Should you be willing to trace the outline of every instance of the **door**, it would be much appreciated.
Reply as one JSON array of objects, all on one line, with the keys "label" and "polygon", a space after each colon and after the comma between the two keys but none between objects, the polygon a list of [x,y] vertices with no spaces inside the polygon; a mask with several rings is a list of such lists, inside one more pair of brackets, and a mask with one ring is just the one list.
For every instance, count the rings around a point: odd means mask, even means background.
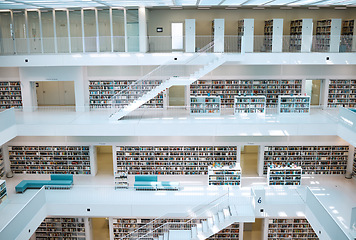
[{"label": "door", "polygon": [[128,52],[139,52],[139,24],[135,22],[133,23],[127,23],[127,40]]},{"label": "door", "polygon": [[172,50],[182,50],[183,48],[183,23],[171,23],[171,27],[172,41]]},{"label": "door", "polygon": [[320,105],[320,101],[321,93],[320,95],[321,89],[321,80],[306,80],[306,94],[310,96],[311,96],[311,105],[314,106],[318,106]]}]

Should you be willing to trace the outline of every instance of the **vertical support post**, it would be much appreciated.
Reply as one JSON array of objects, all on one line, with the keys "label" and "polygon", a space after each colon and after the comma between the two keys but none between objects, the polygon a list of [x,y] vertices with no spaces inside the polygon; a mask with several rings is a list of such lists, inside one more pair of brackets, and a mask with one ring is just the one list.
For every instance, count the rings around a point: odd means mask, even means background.
[{"label": "vertical support post", "polygon": [[301,48],[301,52],[311,52],[312,43],[313,39],[313,19],[302,19],[302,31]]},{"label": "vertical support post", "polygon": [[127,16],[126,7],[124,10],[124,26],[125,42],[125,52],[128,52],[128,45],[127,40],[128,42],[127,29]]},{"label": "vertical support post", "polygon": [[110,25],[110,31],[111,47],[111,52],[114,52],[114,44],[113,40],[114,42],[113,33],[113,19],[112,12],[112,8],[109,9]]},{"label": "vertical support post", "polygon": [[69,53],[71,53],[71,41],[70,26],[70,21],[69,10],[66,10],[67,23],[68,39],[68,43]]},{"label": "vertical support post", "polygon": [[355,147],[351,145],[349,145],[349,149],[348,156],[346,172],[346,176],[351,176],[353,172],[354,155],[355,151]]},{"label": "vertical support post", "polygon": [[147,18],[146,13],[147,15],[146,8],[144,7],[139,7],[138,11],[139,23],[139,51],[144,53],[147,52]]},{"label": "vertical support post", "polygon": [[99,32],[98,17],[98,11],[96,8],[94,9],[95,13],[96,29],[96,51],[99,52],[100,52],[100,41]]},{"label": "vertical support post", "polygon": [[224,52],[224,19],[214,19],[213,29],[214,31],[214,52],[218,52],[220,53]]},{"label": "vertical support post", "polygon": [[81,9],[81,18],[82,34],[82,39],[83,49],[83,53],[87,52],[86,51],[85,48],[85,38],[84,23],[84,11],[85,10]]},{"label": "vertical support post", "polygon": [[258,176],[263,176],[264,160],[264,151],[265,147],[264,145],[260,145],[259,147],[258,158],[258,166],[257,173],[258,171]]},{"label": "vertical support post", "polygon": [[10,28],[12,38],[13,40],[13,49],[15,55],[17,53],[16,46],[15,34],[14,27],[14,19],[13,12],[14,11],[10,10],[11,22],[11,30]]},{"label": "vertical support post", "polygon": [[254,51],[254,19],[244,19],[244,29],[243,40],[244,52],[251,53]]},{"label": "vertical support post", "polygon": [[56,28],[56,23],[55,10],[53,9],[52,11],[53,23],[54,39],[54,43],[55,53],[58,53],[57,39]]},{"label": "vertical support post", "polygon": [[283,19],[273,19],[273,27],[272,44],[272,52],[282,52],[283,40]]},{"label": "vertical support post", "polygon": [[27,49],[27,53],[30,53],[30,42],[29,35],[28,20],[28,12],[29,11],[25,10],[25,27],[26,35]]},{"label": "vertical support post", "polygon": [[339,52],[340,41],[341,33],[341,24],[342,20],[340,19],[332,19],[331,22],[330,42],[330,45],[329,52]]},{"label": "vertical support post", "polygon": [[39,21],[40,35],[41,52],[42,54],[44,53],[43,38],[43,34],[42,21],[41,12],[42,11],[38,10]]},{"label": "vertical support post", "polygon": [[195,25],[196,23],[195,19],[185,19],[185,51],[188,52],[195,52],[195,41],[196,36],[195,35],[196,33],[196,29]]},{"label": "vertical support post", "polygon": [[114,236],[113,225],[113,218],[111,217],[109,217],[109,228],[110,240],[114,240]]}]

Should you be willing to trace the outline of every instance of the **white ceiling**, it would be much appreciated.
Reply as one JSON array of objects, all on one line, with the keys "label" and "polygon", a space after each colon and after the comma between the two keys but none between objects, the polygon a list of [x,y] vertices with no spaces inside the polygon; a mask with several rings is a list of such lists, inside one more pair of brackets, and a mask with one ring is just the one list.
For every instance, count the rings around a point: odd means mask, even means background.
[{"label": "white ceiling", "polygon": [[171,7],[178,6],[212,7],[216,6],[225,7],[252,6],[326,6],[343,6],[356,7],[356,0],[0,0],[0,9],[24,9],[47,8],[79,8],[102,7],[118,7],[141,6],[156,7],[163,6],[167,6]]}]

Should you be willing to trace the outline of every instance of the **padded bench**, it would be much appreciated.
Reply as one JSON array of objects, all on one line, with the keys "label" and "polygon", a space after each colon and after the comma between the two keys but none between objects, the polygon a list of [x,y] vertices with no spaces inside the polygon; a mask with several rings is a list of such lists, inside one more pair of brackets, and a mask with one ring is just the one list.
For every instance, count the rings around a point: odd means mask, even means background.
[{"label": "padded bench", "polygon": [[15,188],[15,189],[17,193],[21,193],[25,192],[27,188],[35,189],[39,189],[43,187],[44,185],[46,188],[53,189],[70,189],[73,183],[73,175],[69,174],[52,174],[51,176],[51,180],[24,180],[19,183]]},{"label": "padded bench", "polygon": [[155,175],[139,175],[135,176],[135,181],[134,186],[135,190],[179,190],[180,185],[179,182],[161,181],[157,181],[157,176]]}]

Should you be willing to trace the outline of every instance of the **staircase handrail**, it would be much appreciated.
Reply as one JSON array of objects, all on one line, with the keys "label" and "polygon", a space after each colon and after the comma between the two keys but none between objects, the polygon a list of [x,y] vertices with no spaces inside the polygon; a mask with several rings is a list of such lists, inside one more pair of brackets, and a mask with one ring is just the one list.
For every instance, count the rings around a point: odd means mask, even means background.
[{"label": "staircase handrail", "polygon": [[[150,76],[151,76],[158,71],[173,65],[168,63],[174,63],[172,62],[174,61],[170,60],[165,63],[159,66],[148,73],[134,82],[127,86],[123,89],[118,92],[111,97],[112,104],[112,108],[115,108],[115,97],[118,96],[124,92],[130,90],[132,90],[134,86],[136,86],[143,81],[148,80]],[[214,44],[214,41],[212,41],[198,51],[198,54],[195,54],[186,60],[184,64],[186,64],[194,60],[200,56],[204,53],[205,53],[212,48],[213,48]],[[163,79],[161,83],[162,83],[172,77],[173,76],[169,76],[168,78]]]},{"label": "staircase handrail", "polygon": [[[129,233],[123,237],[122,237],[118,240],[123,240],[129,238],[129,236],[136,233],[141,229],[143,229],[151,224],[152,224],[156,221],[160,219],[165,219],[166,216],[170,216],[178,213],[167,213],[165,214],[160,216],[152,220],[134,231]],[[220,196],[212,201],[208,203],[200,203],[196,205],[192,208],[188,210],[189,214],[190,216],[192,211],[193,212],[195,208],[199,207],[203,205],[209,205],[214,202],[224,197],[230,193],[224,193],[224,194]],[[200,207],[199,210],[201,209]]]},{"label": "staircase handrail", "polygon": [[[227,199],[225,199],[222,201],[215,204],[207,209],[206,209],[201,213],[197,215],[195,215],[186,222],[169,222],[165,223],[154,229],[150,231],[142,236],[136,239],[138,240],[144,238],[146,238],[149,234],[153,233],[159,229],[164,228],[169,225],[172,224],[190,224],[196,219],[200,216],[219,205],[227,200],[228,203],[229,201],[229,193],[226,193],[214,200],[209,203],[208,204],[208,205],[222,198],[227,196]],[[162,233],[166,232],[167,231],[163,231]],[[201,209],[205,207],[200,208]]]}]

